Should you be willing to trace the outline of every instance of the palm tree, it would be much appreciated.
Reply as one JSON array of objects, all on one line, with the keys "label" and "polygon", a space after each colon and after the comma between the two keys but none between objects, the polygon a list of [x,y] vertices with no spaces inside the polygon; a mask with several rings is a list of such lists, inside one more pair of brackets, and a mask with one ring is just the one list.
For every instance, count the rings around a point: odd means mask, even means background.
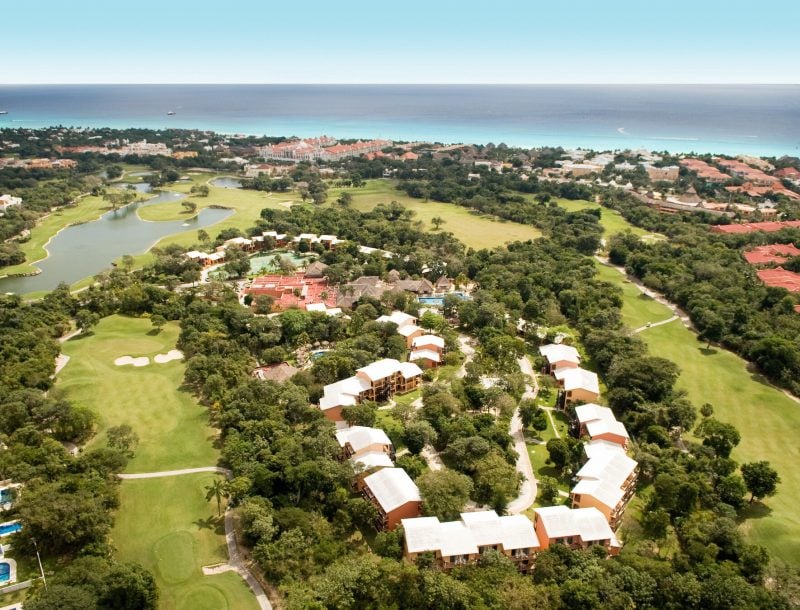
[{"label": "palm tree", "polygon": [[206,500],[209,501],[213,498],[216,499],[218,510],[218,516],[221,516],[221,506],[222,498],[228,497],[228,494],[225,483],[220,479],[216,479],[212,484],[206,487]]}]

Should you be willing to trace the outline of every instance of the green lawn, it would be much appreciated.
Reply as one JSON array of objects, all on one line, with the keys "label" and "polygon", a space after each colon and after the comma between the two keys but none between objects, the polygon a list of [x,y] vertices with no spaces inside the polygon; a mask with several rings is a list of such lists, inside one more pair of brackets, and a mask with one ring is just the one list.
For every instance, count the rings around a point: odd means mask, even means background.
[{"label": "green lawn", "polygon": [[[622,311],[623,323],[631,329],[636,329],[649,323],[663,321],[673,316],[670,309],[643,293],[621,273],[615,269],[596,261],[597,278],[618,285],[623,291],[625,303]],[[681,324],[677,320],[675,324]],[[651,332],[648,330],[642,332]]]},{"label": "green lawn", "polygon": [[[212,444],[216,433],[209,427],[206,409],[199,405],[188,390],[181,389],[185,366],[180,360],[158,365],[153,362],[153,356],[174,349],[179,330],[176,323],[169,324],[155,335],[149,320],[111,316],[103,319],[90,335],[76,337],[65,343],[62,350],[72,358],[59,375],[57,387],[65,391],[68,399],[93,410],[100,418],[99,431],[89,445],[104,443],[104,431],[109,427],[126,423],[132,426],[141,439],[135,456],[128,466],[128,472],[144,472],[215,465],[219,454]],[[146,367],[116,366],[113,360],[124,355],[149,357],[152,363]]]},{"label": "green lawn", "polygon": [[111,536],[111,543],[117,550],[118,560],[137,562],[154,573],[160,592],[159,607],[165,610],[183,610],[254,609],[258,607],[252,593],[242,578],[234,571],[205,577],[201,567],[226,562],[228,557],[222,519],[218,517],[215,501],[206,501],[204,488],[216,478],[214,474],[197,474],[178,477],[124,481],[121,486],[121,504]]},{"label": "green lawn", "polygon": [[648,233],[646,230],[633,226],[616,211],[603,207],[598,203],[586,200],[569,200],[560,198],[556,200],[559,206],[570,212],[573,212],[589,208],[601,210],[601,215],[600,224],[603,226],[606,239],[611,235],[629,230],[640,237],[649,237],[653,239],[664,237],[657,234]]},{"label": "green lawn", "polygon": [[[733,451],[733,458],[740,463],[766,459],[779,471],[782,481],[777,495],[753,507],[743,528],[751,540],[768,548],[773,555],[793,564],[800,563],[800,512],[796,509],[800,502],[800,471],[796,466],[800,458],[800,447],[796,439],[796,432],[800,427],[800,404],[766,383],[764,379],[749,370],[748,363],[731,352],[719,348],[705,349],[705,343],[697,340],[696,335],[677,321],[645,330],[638,335],[648,344],[651,354],[666,358],[678,364],[682,371],[676,387],[687,390],[688,396],[697,407],[707,402],[713,405],[716,417],[734,425],[742,435],[741,444]],[[606,268],[602,273],[603,277],[620,285],[624,291],[623,319],[629,326],[641,326],[643,322],[669,318],[672,314],[667,308],[651,300],[641,300],[639,291],[615,270]]]},{"label": "green lawn", "polygon": [[476,249],[496,247],[509,242],[533,239],[541,236],[541,232],[534,227],[471,213],[470,209],[452,204],[410,198],[403,192],[395,189],[395,182],[390,180],[370,180],[364,187],[349,189],[331,189],[328,199],[333,203],[342,191],[348,191],[353,197],[353,207],[363,211],[370,210],[380,203],[389,203],[395,201],[415,212],[415,219],[422,221],[428,230],[432,230],[431,219],[438,216],[445,220],[440,230],[453,233],[455,237],[468,246]]}]

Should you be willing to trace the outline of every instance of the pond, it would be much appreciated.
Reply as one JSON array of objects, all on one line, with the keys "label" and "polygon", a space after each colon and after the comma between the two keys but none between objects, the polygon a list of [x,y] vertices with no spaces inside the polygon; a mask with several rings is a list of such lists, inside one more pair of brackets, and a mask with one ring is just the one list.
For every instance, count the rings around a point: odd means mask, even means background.
[{"label": "pond", "polygon": [[126,189],[131,188],[139,193],[148,193],[152,191],[152,187],[150,183],[144,182],[139,183],[115,183],[113,186],[120,189]]},{"label": "pond", "polygon": [[160,239],[169,235],[192,229],[198,229],[210,226],[230,216],[234,210],[214,208],[206,208],[190,219],[173,221],[151,222],[141,220],[136,212],[141,207],[180,200],[186,195],[173,192],[161,192],[156,196],[104,214],[97,220],[65,228],[51,239],[46,246],[49,257],[33,264],[43,272],[35,276],[0,278],[0,293],[11,292],[22,294],[37,291],[52,290],[61,282],[72,284],[84,278],[93,276],[109,268],[113,261],[126,254],[134,255],[144,253]]},{"label": "pond", "polygon": [[210,183],[213,186],[217,187],[234,189],[238,189],[242,188],[242,182],[236,178],[228,177],[219,177],[211,180]]}]

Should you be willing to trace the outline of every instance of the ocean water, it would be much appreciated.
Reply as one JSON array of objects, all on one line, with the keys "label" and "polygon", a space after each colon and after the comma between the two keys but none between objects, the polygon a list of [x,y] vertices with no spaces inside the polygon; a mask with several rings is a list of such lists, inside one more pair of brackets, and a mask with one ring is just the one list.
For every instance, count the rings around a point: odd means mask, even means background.
[{"label": "ocean water", "polygon": [[649,86],[529,85],[58,85],[25,86],[1,85],[0,108],[9,112],[0,116],[0,127],[38,127],[54,125],[163,128],[168,126],[212,130],[225,133],[305,137],[326,134],[342,138],[380,138],[445,142],[500,143],[524,147],[555,146],[607,149],[641,148],[679,152],[744,153],[758,155],[800,155],[800,85],[653,85]]}]

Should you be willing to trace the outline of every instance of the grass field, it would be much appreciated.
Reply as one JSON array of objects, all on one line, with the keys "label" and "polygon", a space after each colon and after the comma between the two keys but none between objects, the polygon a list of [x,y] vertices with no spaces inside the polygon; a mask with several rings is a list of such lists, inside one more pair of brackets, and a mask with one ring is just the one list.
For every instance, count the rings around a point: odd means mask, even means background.
[{"label": "grass field", "polygon": [[558,205],[570,212],[573,212],[589,208],[592,209],[601,209],[601,214],[600,223],[604,229],[604,236],[606,239],[611,235],[629,230],[638,236],[651,239],[663,239],[663,236],[650,233],[643,229],[632,225],[617,212],[611,209],[605,208],[598,203],[586,200],[578,200],[556,199]]},{"label": "grass field", "polygon": [[[157,365],[152,360],[153,356],[174,349],[178,333],[178,324],[169,324],[155,335],[149,320],[112,316],[103,319],[90,335],[84,337],[80,335],[65,343],[63,350],[72,359],[59,375],[57,387],[64,390],[72,402],[89,407],[100,416],[99,433],[90,444],[104,443],[106,428],[125,423],[131,425],[140,437],[140,444],[128,468],[129,472],[144,472],[215,465],[218,455],[212,444],[214,433],[208,425],[206,410],[197,403],[191,393],[180,389],[185,368],[181,360]],[[114,365],[114,360],[123,355],[151,357],[151,364],[141,368]]]},{"label": "grass field", "polygon": [[[695,334],[677,321],[644,330],[638,336],[647,342],[651,354],[666,358],[678,364],[682,371],[677,384],[678,388],[686,390],[690,399],[697,407],[707,402],[713,405],[716,418],[732,424],[740,431],[742,438],[732,457],[740,463],[766,459],[779,471],[782,481],[777,495],[753,506],[743,527],[751,540],[768,548],[773,555],[791,564],[800,563],[800,484],[800,471],[795,467],[800,459],[800,448],[796,439],[796,432],[800,427],[800,404],[766,383],[764,379],[749,370],[748,363],[729,351],[719,348],[705,349],[705,343],[698,341]],[[606,267],[600,269],[601,277],[619,285],[624,291],[623,320],[631,327],[643,326],[646,322],[668,319],[672,314],[669,309],[651,299],[642,299],[637,288],[616,271]]]},{"label": "grass field", "polygon": [[632,330],[653,322],[657,322],[668,319],[673,315],[669,309],[652,298],[642,293],[634,284],[629,281],[617,270],[595,260],[595,265],[597,269],[597,278],[618,285],[623,291],[625,302],[622,312],[623,323]]},{"label": "grass field", "polygon": [[117,549],[118,560],[140,563],[155,575],[160,591],[159,607],[165,610],[183,610],[254,609],[258,606],[252,593],[238,574],[231,572],[210,576],[202,575],[202,566],[226,562],[228,558],[224,535],[224,525],[218,516],[215,501],[206,502],[204,488],[214,480],[215,474],[197,474],[170,478],[127,480],[121,484],[121,504],[111,536],[111,542]]}]

